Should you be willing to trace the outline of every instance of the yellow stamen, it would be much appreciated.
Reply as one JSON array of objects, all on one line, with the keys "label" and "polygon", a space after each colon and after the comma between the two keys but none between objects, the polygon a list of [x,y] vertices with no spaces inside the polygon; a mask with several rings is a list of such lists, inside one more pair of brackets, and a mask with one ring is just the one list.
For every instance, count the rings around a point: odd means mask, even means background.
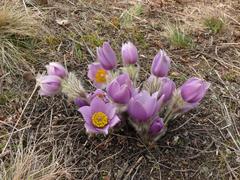
[{"label": "yellow stamen", "polygon": [[97,83],[106,83],[106,77],[107,73],[106,70],[102,69],[100,69],[96,72],[95,77],[95,79]]},{"label": "yellow stamen", "polygon": [[104,128],[108,123],[108,118],[106,114],[102,112],[98,112],[94,113],[91,119],[92,121],[92,123],[95,127],[100,128]]}]

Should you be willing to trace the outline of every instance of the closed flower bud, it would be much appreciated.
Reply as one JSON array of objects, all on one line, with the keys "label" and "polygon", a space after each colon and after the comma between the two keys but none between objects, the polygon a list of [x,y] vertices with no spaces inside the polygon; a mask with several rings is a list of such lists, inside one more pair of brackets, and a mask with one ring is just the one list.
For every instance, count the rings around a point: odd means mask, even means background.
[{"label": "closed flower bud", "polygon": [[132,83],[128,75],[129,74],[120,74],[116,79],[111,82],[107,88],[107,93],[110,98],[116,103],[123,104],[127,104],[132,96],[133,86],[132,88]]},{"label": "closed flower bud", "polygon": [[42,96],[52,96],[58,93],[61,89],[61,78],[57,76],[53,75],[48,75],[44,76],[41,76],[37,77],[37,81],[38,81],[40,87],[39,94]]},{"label": "closed flower bud", "polygon": [[150,117],[152,117],[155,113],[158,105],[157,104],[157,100],[155,97],[148,95],[150,94],[146,91],[143,91],[139,93],[131,98],[128,105],[128,112],[135,122],[139,122],[139,123],[148,121]]},{"label": "closed flower bud", "polygon": [[48,75],[55,75],[60,77],[61,78],[65,78],[67,75],[68,74],[67,71],[60,63],[56,62],[52,62],[50,63],[48,64],[50,65],[46,65],[46,67]]},{"label": "closed flower bud", "polygon": [[160,133],[164,126],[163,119],[159,117],[155,117],[151,125],[150,124],[149,133],[151,136],[156,136]]},{"label": "closed flower bud", "polygon": [[189,79],[180,87],[180,93],[183,100],[188,103],[199,103],[205,95],[210,85],[210,83],[209,83],[204,80],[194,77]]},{"label": "closed flower bud", "polygon": [[167,55],[165,51],[161,50],[160,51],[154,58],[151,69],[152,74],[158,77],[162,77],[167,76],[167,75],[169,71],[170,65],[171,60],[170,59]]},{"label": "closed flower bud", "polygon": [[102,47],[98,47],[97,50],[97,57],[102,67],[107,70],[111,70],[115,68],[117,64],[117,58],[115,53],[108,42],[104,42]]},{"label": "closed flower bud", "polygon": [[137,48],[132,44],[134,43],[129,42],[124,44],[123,43],[121,51],[123,62],[126,64],[135,64],[137,62],[138,58],[138,53]]},{"label": "closed flower bud", "polygon": [[164,95],[163,102],[165,103],[169,101],[172,97],[173,93],[176,89],[176,85],[175,84],[172,80],[167,77],[163,77],[162,79],[161,77],[161,86],[159,94],[160,98],[163,94]]}]

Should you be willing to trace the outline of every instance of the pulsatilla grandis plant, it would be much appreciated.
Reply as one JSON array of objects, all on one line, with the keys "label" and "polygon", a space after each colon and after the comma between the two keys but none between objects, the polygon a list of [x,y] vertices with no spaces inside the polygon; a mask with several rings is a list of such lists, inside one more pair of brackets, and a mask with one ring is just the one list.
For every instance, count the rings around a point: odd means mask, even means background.
[{"label": "pulsatilla grandis plant", "polygon": [[[87,92],[79,80],[73,72],[68,72],[64,66],[57,62],[52,62],[46,65],[47,75],[39,75],[36,79],[40,87],[39,94],[43,96],[52,96],[58,93],[62,92],[76,105],[84,120],[84,125],[87,133],[91,135],[96,134],[101,134],[108,135],[117,124],[132,125],[138,134],[146,142],[156,141],[166,133],[169,121],[186,112],[196,107],[204,97],[211,83],[197,77],[191,77],[177,89],[175,84],[171,79],[167,77],[169,72],[171,59],[164,50],[160,50],[154,58],[151,67],[151,75],[139,86],[138,77],[140,67],[138,63],[139,59],[137,48],[130,42],[123,44],[121,51],[123,65],[120,68],[117,63],[117,57],[114,51],[108,42],[104,42],[102,46],[97,48],[97,61],[88,66],[88,77],[93,83],[96,89],[94,92]],[[122,123],[127,121],[130,123]]]}]

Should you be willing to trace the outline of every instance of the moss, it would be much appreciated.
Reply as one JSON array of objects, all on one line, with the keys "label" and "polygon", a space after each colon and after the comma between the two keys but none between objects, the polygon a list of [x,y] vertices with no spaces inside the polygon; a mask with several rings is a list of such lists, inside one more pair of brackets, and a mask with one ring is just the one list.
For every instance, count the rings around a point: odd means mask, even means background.
[{"label": "moss", "polygon": [[219,19],[221,18],[213,17],[209,17],[211,18],[207,18],[204,20],[204,24],[206,27],[208,29],[213,33],[215,34],[220,32],[223,28],[224,24],[223,20]]}]

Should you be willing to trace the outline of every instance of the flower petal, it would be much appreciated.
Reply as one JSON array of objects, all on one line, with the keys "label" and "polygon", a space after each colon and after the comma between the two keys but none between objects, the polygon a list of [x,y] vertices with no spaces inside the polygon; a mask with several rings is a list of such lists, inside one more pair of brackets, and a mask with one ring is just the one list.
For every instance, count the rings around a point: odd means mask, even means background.
[{"label": "flower petal", "polygon": [[121,121],[118,116],[115,115],[111,120],[109,124],[110,127],[113,127]]}]

